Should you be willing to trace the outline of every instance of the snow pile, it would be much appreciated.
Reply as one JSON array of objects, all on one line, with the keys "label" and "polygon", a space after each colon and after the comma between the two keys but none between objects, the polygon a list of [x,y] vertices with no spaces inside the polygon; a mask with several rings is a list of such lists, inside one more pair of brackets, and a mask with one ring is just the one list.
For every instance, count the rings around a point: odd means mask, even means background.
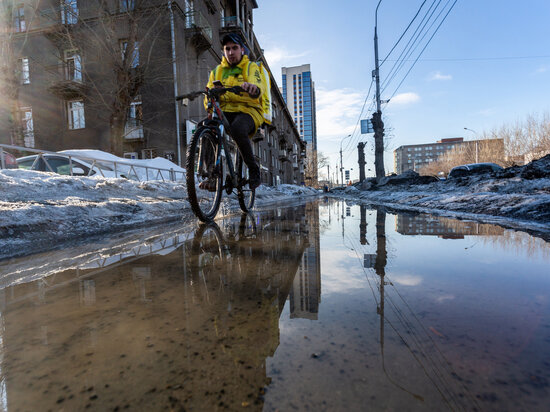
[{"label": "snow pile", "polygon": [[395,176],[384,180],[382,185],[377,185],[370,181],[358,186],[363,189],[352,193],[346,192],[343,196],[359,199],[365,202],[410,210],[470,218],[508,225],[514,227],[526,227],[545,232],[550,232],[550,155],[524,166],[508,168],[498,172],[435,181],[427,179],[422,181],[413,176]]},{"label": "snow pile", "polygon": [[65,150],[57,153],[68,155],[85,161],[91,164],[94,160],[101,164],[103,164],[114,170],[114,164],[116,161],[117,171],[125,174],[129,176],[136,176],[140,181],[151,180],[184,180],[185,176],[185,169],[178,166],[167,159],[161,157],[157,157],[153,159],[131,159],[121,158],[112,154],[98,150],[87,149],[75,150]]},{"label": "snow pile", "polygon": [[[141,182],[119,178],[62,176],[58,174],[16,169],[0,170],[0,259],[15,255],[22,255],[48,249],[64,241],[84,238],[88,236],[124,230],[130,230],[176,220],[197,222],[188,205],[186,188],[184,182],[158,181]],[[318,194],[315,190],[292,185],[282,185],[277,188],[273,188],[261,186],[257,191],[257,206]],[[238,212],[239,208],[236,196],[225,196],[221,214]]]}]

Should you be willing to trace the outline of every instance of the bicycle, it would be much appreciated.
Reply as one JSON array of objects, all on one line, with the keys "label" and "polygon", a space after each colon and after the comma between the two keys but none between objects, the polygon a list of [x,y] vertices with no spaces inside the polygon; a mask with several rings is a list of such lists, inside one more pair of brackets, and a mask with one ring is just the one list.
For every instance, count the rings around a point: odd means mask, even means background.
[{"label": "bicycle", "polygon": [[[254,204],[255,196],[255,189],[250,189],[248,168],[238,148],[235,143],[235,161],[233,162],[231,150],[226,136],[231,136],[231,130],[229,122],[223,113],[220,106],[220,99],[222,95],[228,92],[239,94],[246,91],[239,86],[229,88],[219,87],[190,93],[176,97],[176,100],[192,100],[202,95],[207,96],[208,106],[208,117],[201,121],[193,135],[187,151],[186,168],[186,183],[189,202],[194,213],[201,221],[208,222],[213,221],[220,207],[223,191],[230,195],[235,189],[240,207],[243,212],[247,212],[251,210]],[[223,168],[224,159],[227,166],[228,175],[224,178]]]}]

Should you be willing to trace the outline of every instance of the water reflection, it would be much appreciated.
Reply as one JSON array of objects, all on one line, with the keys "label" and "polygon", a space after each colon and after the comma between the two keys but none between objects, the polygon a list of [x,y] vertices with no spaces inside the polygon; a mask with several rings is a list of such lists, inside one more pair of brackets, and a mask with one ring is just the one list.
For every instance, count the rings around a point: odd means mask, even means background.
[{"label": "water reflection", "polygon": [[395,216],[384,209],[326,200],[230,218],[192,230],[170,226],[144,236],[121,237],[95,249],[82,247],[8,262],[0,267],[3,275],[0,291],[0,401],[6,410],[69,409],[217,410],[221,409],[284,410],[299,409],[332,410],[412,410],[541,409],[548,397],[550,370],[546,357],[550,335],[550,280],[547,275],[549,245],[528,236],[490,225],[418,215]]},{"label": "water reflection", "polygon": [[[169,242],[131,256],[111,255],[111,265],[71,268],[28,282],[11,285],[1,290],[2,328],[2,375],[7,409],[36,410],[65,408],[69,410],[96,409],[176,409],[205,410],[250,408],[261,411],[265,388],[271,380],[266,374],[266,358],[273,355],[279,344],[279,317],[287,299],[291,296],[294,317],[316,318],[320,297],[318,216],[306,214],[306,205],[287,210],[280,209],[223,221],[216,225],[201,226],[190,236],[179,238],[180,242]],[[312,228],[318,239],[310,241]]]},{"label": "water reflection", "polygon": [[396,216],[396,231],[401,234],[406,235],[417,235],[438,236],[449,239],[462,239],[466,236],[501,236],[504,232],[504,228],[498,226],[467,221],[460,221],[444,218],[439,218],[428,215],[411,215],[401,214]]}]

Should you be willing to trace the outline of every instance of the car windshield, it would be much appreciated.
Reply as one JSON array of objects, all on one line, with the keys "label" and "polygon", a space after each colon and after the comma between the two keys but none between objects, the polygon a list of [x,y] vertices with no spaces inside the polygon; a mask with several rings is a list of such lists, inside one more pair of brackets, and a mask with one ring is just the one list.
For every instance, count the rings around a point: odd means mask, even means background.
[{"label": "car windshield", "polygon": [[27,169],[25,170],[31,169],[32,166],[36,158],[37,157],[32,157],[34,158],[19,160],[17,160],[18,168],[23,169]]}]

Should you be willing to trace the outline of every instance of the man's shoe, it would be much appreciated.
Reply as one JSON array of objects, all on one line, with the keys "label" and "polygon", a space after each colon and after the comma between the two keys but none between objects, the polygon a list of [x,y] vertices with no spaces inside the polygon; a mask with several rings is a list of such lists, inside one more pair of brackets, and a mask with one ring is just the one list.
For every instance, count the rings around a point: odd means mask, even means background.
[{"label": "man's shoe", "polygon": [[260,170],[258,166],[254,167],[256,168],[249,169],[249,175],[250,173],[249,182],[249,187],[252,191],[261,185],[261,179]]},{"label": "man's shoe", "polygon": [[199,188],[204,190],[208,190],[210,192],[216,192],[217,190],[216,183],[217,185],[217,179],[209,178],[199,183]]}]

